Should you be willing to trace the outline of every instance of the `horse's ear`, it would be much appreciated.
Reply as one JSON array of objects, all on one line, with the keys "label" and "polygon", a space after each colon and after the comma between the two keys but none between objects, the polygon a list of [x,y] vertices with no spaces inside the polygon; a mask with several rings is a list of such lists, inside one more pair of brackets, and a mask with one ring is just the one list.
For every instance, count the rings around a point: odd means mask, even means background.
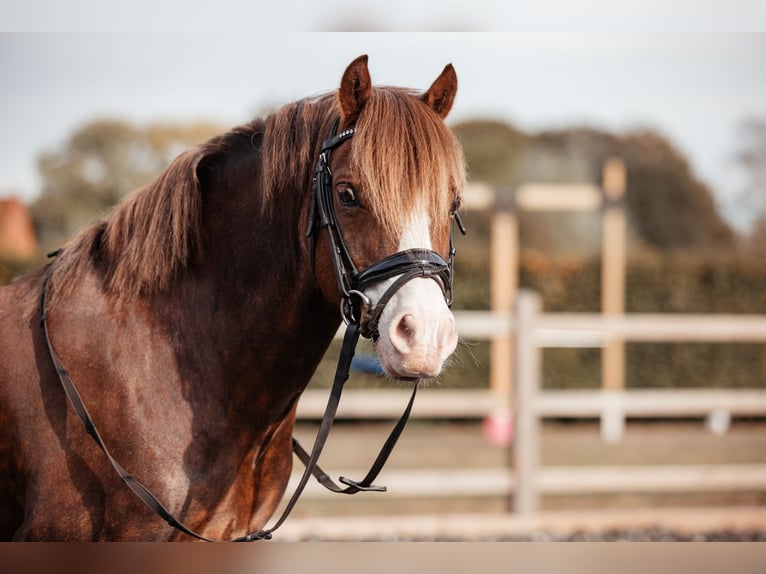
[{"label": "horse's ear", "polygon": [[343,75],[339,92],[339,99],[340,105],[343,115],[343,124],[347,125],[355,121],[362,110],[371,92],[371,80],[367,64],[368,60],[368,55],[362,55],[349,64]]},{"label": "horse's ear", "polygon": [[452,107],[457,89],[457,76],[452,64],[448,64],[439,76],[425,93],[421,95],[421,99],[439,115],[442,119],[446,118]]}]

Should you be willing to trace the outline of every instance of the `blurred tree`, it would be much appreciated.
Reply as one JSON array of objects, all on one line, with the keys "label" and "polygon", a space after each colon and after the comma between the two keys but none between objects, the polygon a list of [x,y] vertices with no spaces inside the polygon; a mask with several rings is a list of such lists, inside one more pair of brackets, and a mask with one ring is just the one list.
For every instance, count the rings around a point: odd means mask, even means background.
[{"label": "blurred tree", "polygon": [[462,145],[468,160],[468,166],[469,178],[475,181],[482,181],[497,185],[509,185],[514,183],[524,150],[529,146],[529,136],[507,124],[501,122],[478,120],[462,123],[454,127],[455,131]]},{"label": "blurred tree", "polygon": [[766,214],[761,214],[755,221],[752,226],[748,239],[748,249],[760,257],[766,256]]},{"label": "blurred tree", "polygon": [[[684,155],[658,132],[649,130],[632,132],[621,136],[589,128],[578,128],[527,135],[503,124],[472,122],[456,126],[456,131],[464,147],[472,179],[502,185],[512,185],[523,181],[600,182],[602,165],[611,156],[621,157],[625,161],[628,174],[627,206],[632,242],[662,250],[695,249],[729,250],[736,245],[736,235],[719,213],[709,188],[695,177]],[[596,249],[599,241],[598,222],[585,216],[565,214],[534,217],[535,231],[528,237],[541,249],[549,249],[572,243],[571,239],[560,241],[553,238],[574,233]]]},{"label": "blurred tree", "polygon": [[223,131],[221,126],[204,123],[189,125],[155,124],[141,127],[117,120],[98,120],[87,124],[75,132],[60,149],[43,153],[37,161],[43,183],[40,197],[31,207],[41,245],[45,249],[54,248],[64,243],[77,231],[100,217],[128,193],[149,183],[180,153],[189,147]]},{"label": "blurred tree", "polygon": [[727,250],[737,246],[737,237],[733,230],[724,220],[718,210],[712,193],[709,188],[695,177],[686,158],[664,136],[652,131],[630,133],[623,139],[621,149],[618,153],[625,159],[628,172],[628,189],[627,202],[630,216],[641,238],[649,245],[664,250],[686,249]]},{"label": "blurred tree", "polygon": [[749,119],[742,126],[743,143],[742,148],[737,157],[740,166],[744,169],[747,180],[742,196],[745,203],[755,215],[748,241],[748,247],[755,253],[762,256],[766,254],[766,117]]}]

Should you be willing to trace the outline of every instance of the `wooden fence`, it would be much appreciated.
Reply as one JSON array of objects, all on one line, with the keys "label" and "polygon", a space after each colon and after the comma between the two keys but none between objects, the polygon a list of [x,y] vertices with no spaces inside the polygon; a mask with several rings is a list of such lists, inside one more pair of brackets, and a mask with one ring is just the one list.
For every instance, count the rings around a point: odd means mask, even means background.
[{"label": "wooden fence", "polygon": [[[455,314],[461,336],[467,339],[486,339],[514,335],[515,395],[513,406],[515,429],[508,469],[468,469],[386,472],[386,481],[393,496],[433,496],[478,495],[512,496],[515,512],[528,515],[537,512],[541,495],[586,492],[669,492],[766,490],[766,464],[728,465],[701,465],[546,467],[540,465],[540,426],[544,418],[601,418],[604,439],[619,440],[626,417],[704,417],[719,411],[731,416],[766,416],[766,390],[677,389],[669,390],[632,390],[616,389],[541,391],[542,349],[552,347],[602,347],[614,340],[637,342],[766,342],[766,316],[724,315],[625,315],[542,313],[539,295],[521,290],[517,297],[514,314],[493,312],[460,312]],[[509,398],[490,389],[480,391],[427,389],[419,394],[412,416],[424,418],[483,418],[506,403]],[[409,394],[406,389],[374,390],[346,390],[337,416],[358,419],[391,419],[399,416]],[[322,415],[327,391],[310,390],[303,394],[298,410],[299,419],[315,419]],[[308,492],[309,496],[323,496],[320,488]]]},{"label": "wooden fence", "polygon": [[[619,315],[624,312],[626,264],[626,218],[624,204],[627,183],[625,166],[621,160],[613,157],[603,165],[601,184],[525,183],[503,193],[488,185],[477,183],[470,185],[464,195],[463,208],[470,210],[492,210],[490,249],[491,256],[490,305],[493,313],[511,313],[518,289],[519,259],[520,250],[518,213],[522,211],[535,212],[564,211],[568,212],[601,211],[602,241],[601,307],[604,314]],[[491,338],[489,387],[494,391],[510,397],[508,407],[512,404],[514,368],[513,359],[513,334],[509,333]],[[624,343],[615,336],[602,347],[602,388],[618,390],[624,387],[625,375]]]},{"label": "wooden fence", "polygon": [[[517,390],[514,404],[515,436],[512,447],[513,466],[516,480],[514,507],[518,513],[532,513],[538,510],[540,491],[544,483],[539,461],[540,423],[542,416],[582,416],[588,412],[601,411],[603,434],[607,440],[612,435],[621,436],[627,414],[650,416],[679,416],[704,415],[725,409],[732,414],[766,414],[766,391],[729,391],[689,390],[664,392],[603,389],[591,395],[581,395],[577,401],[570,391],[569,396],[541,391],[542,348],[557,345],[558,341],[549,339],[555,333],[563,339],[584,337],[589,342],[607,344],[614,339],[631,342],[766,342],[766,316],[669,315],[626,315],[616,316],[564,314],[543,314],[540,296],[531,292],[520,292],[516,305],[516,332]],[[739,489],[747,483],[749,489],[758,484],[766,490],[766,465],[711,466],[701,465],[696,467],[620,468],[557,469],[560,474],[568,475],[567,483],[571,489],[600,487],[612,491],[632,490],[638,487],[656,490],[680,490]]]},{"label": "wooden fence", "polygon": [[[624,315],[625,269],[625,168],[618,159],[605,163],[600,185],[540,184],[530,183],[519,186],[509,194],[498,195],[492,187],[473,184],[466,193],[464,205],[467,209],[493,209],[491,236],[491,312],[456,312],[458,331],[464,340],[491,340],[490,378],[487,390],[455,391],[425,390],[419,394],[411,416],[426,418],[488,418],[497,415],[513,415],[514,435],[508,469],[493,469],[386,472],[386,481],[397,496],[447,496],[467,494],[513,496],[513,508],[520,514],[536,513],[542,493],[725,490],[766,490],[766,465],[724,465],[628,467],[542,468],[539,461],[541,419],[553,417],[600,418],[603,439],[610,442],[620,441],[627,417],[705,417],[717,412],[729,416],[766,416],[766,390],[625,390],[624,342],[766,342],[766,316],[733,315]],[[517,211],[602,211],[602,312],[597,314],[542,314],[538,295],[518,290],[519,237]],[[602,382],[600,390],[566,391],[541,391],[542,349],[550,347],[596,347],[602,349]],[[337,416],[358,419],[398,418],[407,400],[408,390],[349,390],[345,392]],[[298,406],[298,418],[319,418],[325,406],[326,391],[308,390]],[[310,495],[322,496],[322,489],[306,491]]]}]

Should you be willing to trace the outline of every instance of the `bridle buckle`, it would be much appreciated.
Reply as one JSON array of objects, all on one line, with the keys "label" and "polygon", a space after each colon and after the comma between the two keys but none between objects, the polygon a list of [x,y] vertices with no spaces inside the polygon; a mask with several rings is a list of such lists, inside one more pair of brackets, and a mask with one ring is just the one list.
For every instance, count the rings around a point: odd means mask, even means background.
[{"label": "bridle buckle", "polygon": [[[341,315],[345,324],[356,323],[361,324],[365,316],[369,314],[372,304],[370,299],[363,291],[351,289],[347,292],[342,299],[340,305]],[[353,301],[356,297],[357,304]]]}]

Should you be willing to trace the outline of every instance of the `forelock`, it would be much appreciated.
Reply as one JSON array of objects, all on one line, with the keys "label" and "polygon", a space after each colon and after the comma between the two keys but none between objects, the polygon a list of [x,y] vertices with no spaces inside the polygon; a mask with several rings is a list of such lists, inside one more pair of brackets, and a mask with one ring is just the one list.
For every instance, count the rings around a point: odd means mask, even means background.
[{"label": "forelock", "polygon": [[454,134],[436,114],[409,89],[379,87],[374,89],[357,121],[351,149],[351,168],[355,178],[362,182],[363,202],[388,232],[397,237],[401,232],[402,215],[410,212],[418,205],[426,206],[432,221],[447,220],[454,197],[461,194],[465,181],[465,160],[460,146]]}]

